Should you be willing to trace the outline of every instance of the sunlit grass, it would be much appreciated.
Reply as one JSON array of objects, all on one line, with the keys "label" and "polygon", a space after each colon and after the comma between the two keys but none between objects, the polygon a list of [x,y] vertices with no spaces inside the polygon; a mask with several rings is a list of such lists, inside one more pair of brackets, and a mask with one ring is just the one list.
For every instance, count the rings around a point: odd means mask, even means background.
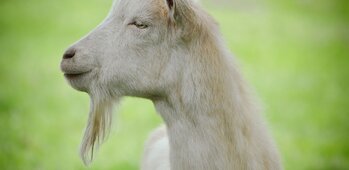
[{"label": "sunlit grass", "polygon": [[[204,5],[218,21],[226,41],[228,45],[240,62],[245,75],[255,89],[265,108],[264,114],[279,147],[286,169],[349,169],[349,123],[349,114],[347,97],[349,93],[348,28],[340,3],[323,1],[309,4],[300,4],[283,1],[272,1],[250,6],[227,6]],[[0,2],[0,130],[0,169],[86,169],[77,154],[88,114],[89,102],[87,94],[77,92],[68,86],[59,70],[61,55],[68,46],[94,28],[107,14],[111,4],[110,0],[72,1],[34,0],[30,1],[7,0]],[[120,104],[111,136],[100,149],[90,169],[138,169],[144,140],[151,130],[161,124],[161,120],[156,113],[150,101],[132,98],[128,98]]]}]

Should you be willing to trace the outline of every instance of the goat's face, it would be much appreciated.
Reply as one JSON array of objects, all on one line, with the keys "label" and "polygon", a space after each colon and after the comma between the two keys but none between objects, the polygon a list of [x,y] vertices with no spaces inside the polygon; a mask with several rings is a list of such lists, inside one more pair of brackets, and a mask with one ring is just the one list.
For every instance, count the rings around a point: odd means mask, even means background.
[{"label": "goat's face", "polygon": [[171,11],[167,0],[121,0],[116,2],[111,12],[104,22],[84,38],[74,44],[65,53],[61,65],[61,69],[65,74],[67,81],[77,90],[93,93],[93,91],[102,89],[104,93],[112,95],[125,95],[147,97],[154,97],[160,94],[162,89],[169,84],[162,79],[169,79],[169,76],[165,75],[171,69],[176,68],[168,63],[176,64],[170,57],[171,53],[171,45],[173,41],[173,34],[169,28],[169,14]]}]

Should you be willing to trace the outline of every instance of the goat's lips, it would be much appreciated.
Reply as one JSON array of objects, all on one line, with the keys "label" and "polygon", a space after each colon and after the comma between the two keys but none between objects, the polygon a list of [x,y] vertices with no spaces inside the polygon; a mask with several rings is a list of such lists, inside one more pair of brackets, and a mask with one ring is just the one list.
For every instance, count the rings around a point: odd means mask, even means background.
[{"label": "goat's lips", "polygon": [[80,77],[90,72],[91,71],[86,71],[88,72],[64,72],[64,76],[69,79],[71,79],[75,78]]}]

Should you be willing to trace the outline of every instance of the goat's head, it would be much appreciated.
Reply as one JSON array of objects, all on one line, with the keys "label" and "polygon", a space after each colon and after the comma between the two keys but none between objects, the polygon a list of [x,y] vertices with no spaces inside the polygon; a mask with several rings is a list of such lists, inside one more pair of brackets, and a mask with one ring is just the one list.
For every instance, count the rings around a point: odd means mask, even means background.
[{"label": "goat's head", "polygon": [[174,2],[170,0],[121,0],[116,2],[109,16],[93,31],[85,37],[73,45],[65,52],[61,64],[61,68],[64,73],[67,80],[75,89],[93,94],[96,91],[105,93],[109,95],[127,95],[145,97],[151,97],[161,95],[162,88],[167,86],[169,81],[160,80],[171,78],[164,75],[169,67],[169,63],[175,64],[170,57],[177,45],[178,37],[175,30],[178,25],[174,20]]},{"label": "goat's head", "polygon": [[75,89],[86,92],[91,96],[91,109],[90,116],[84,139],[82,144],[81,153],[84,160],[88,162],[86,155],[93,150],[94,145],[102,140],[110,123],[110,117],[113,100],[117,99],[123,96],[137,96],[152,99],[162,98],[181,77],[181,71],[185,66],[186,59],[180,57],[181,51],[187,50],[185,44],[200,33],[196,32],[197,26],[193,19],[194,11],[194,7],[190,0],[118,0],[114,5],[108,17],[97,28],[82,39],[71,46],[64,54],[61,64],[61,69],[64,73],[67,80],[71,85]]}]

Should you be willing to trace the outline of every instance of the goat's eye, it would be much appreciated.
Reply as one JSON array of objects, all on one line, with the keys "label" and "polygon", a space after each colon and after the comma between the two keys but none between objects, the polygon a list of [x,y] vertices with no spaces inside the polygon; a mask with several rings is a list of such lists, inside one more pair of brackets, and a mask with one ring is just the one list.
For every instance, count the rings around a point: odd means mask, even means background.
[{"label": "goat's eye", "polygon": [[136,22],[134,22],[128,25],[133,25],[140,29],[144,29],[148,27],[148,25],[142,23]]}]

